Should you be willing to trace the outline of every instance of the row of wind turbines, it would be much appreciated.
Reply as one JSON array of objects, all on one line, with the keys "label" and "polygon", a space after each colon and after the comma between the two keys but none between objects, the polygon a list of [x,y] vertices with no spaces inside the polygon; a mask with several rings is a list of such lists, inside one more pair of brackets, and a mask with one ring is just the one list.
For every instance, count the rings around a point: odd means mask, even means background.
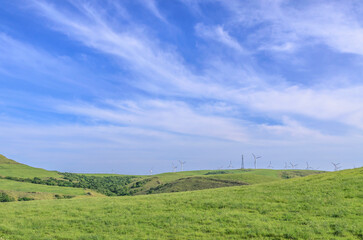
[{"label": "row of wind turbines", "polygon": [[[293,164],[295,163],[289,162],[290,163],[285,162],[284,169],[288,169],[289,168],[293,169],[297,169],[298,164]],[[263,157],[261,156],[256,156],[253,152],[252,155],[254,163],[254,168],[257,169],[257,160]],[[337,171],[341,169],[340,163],[333,163],[332,161],[332,165],[334,166],[334,171]],[[241,165],[240,169],[245,169],[244,155],[242,153],[241,161]],[[186,163],[186,161],[181,161],[179,160],[180,167],[180,171],[184,171],[184,166]],[[173,172],[177,172],[177,170],[178,166],[173,163],[172,162],[172,166]],[[306,162],[306,170],[314,170],[309,164],[310,163]],[[226,167],[229,169],[233,169],[232,161],[229,161],[229,165]],[[273,168],[272,163],[272,161],[269,161],[267,168],[271,169]],[[151,176],[153,174],[153,170],[152,169],[149,172]],[[220,166],[219,170],[224,168]],[[315,169],[316,170],[320,169],[318,168]]]},{"label": "row of wind turbines", "polygon": [[[295,163],[289,162],[289,165],[286,161],[285,164],[284,168],[286,169],[290,168],[293,169],[297,169],[298,164],[293,164]],[[254,162],[254,167],[256,170],[257,166],[257,160],[261,158],[263,156],[256,156],[256,155],[252,153],[252,155]],[[332,165],[334,166],[334,171],[337,171],[341,169],[340,163],[333,163],[332,161]],[[306,162],[306,170],[315,170],[308,164],[310,163]],[[242,153],[241,169],[244,169],[244,156]],[[273,168],[272,163],[272,161],[269,161],[267,168]],[[232,161],[231,160],[227,168],[233,168],[232,163]],[[314,169],[316,170],[320,169],[318,168]]]}]

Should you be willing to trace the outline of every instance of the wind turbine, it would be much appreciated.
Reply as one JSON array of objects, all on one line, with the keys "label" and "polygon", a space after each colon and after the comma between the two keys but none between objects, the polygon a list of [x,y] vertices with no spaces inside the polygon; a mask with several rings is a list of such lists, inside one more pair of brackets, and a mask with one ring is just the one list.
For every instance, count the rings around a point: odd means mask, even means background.
[{"label": "wind turbine", "polygon": [[294,164],[290,162],[290,164],[293,170],[294,169],[296,169],[294,168],[298,166],[298,164]]},{"label": "wind turbine", "polygon": [[181,171],[183,171],[183,167],[186,162],[184,161],[180,161],[179,159],[179,162],[181,166]]},{"label": "wind turbine", "polygon": [[172,164],[173,172],[176,172],[177,167],[176,164],[175,166],[173,162]]},{"label": "wind turbine", "polygon": [[256,170],[257,164],[257,159],[261,158],[261,156],[256,156],[252,153],[254,160],[254,166]]},{"label": "wind turbine", "polygon": [[241,169],[244,169],[244,157],[242,153]]},{"label": "wind turbine", "polygon": [[340,169],[342,167],[337,165],[341,164],[339,163],[333,163],[332,161],[332,163],[334,166],[335,170],[333,171],[336,171]]},{"label": "wind turbine", "polygon": [[286,161],[285,163],[285,167],[283,168],[287,169],[288,167],[288,165]]},{"label": "wind turbine", "polygon": [[230,161],[228,167],[228,168],[232,169],[230,168],[233,168],[232,163],[232,161]]},{"label": "wind turbine", "polygon": [[154,174],[153,173],[153,170],[151,168],[149,171],[150,175]]},{"label": "wind turbine", "polygon": [[272,162],[270,160],[268,167],[269,168],[274,168],[272,166]]},{"label": "wind turbine", "polygon": [[308,162],[306,162],[307,168],[306,166],[306,170],[312,169],[314,168],[310,167]]}]

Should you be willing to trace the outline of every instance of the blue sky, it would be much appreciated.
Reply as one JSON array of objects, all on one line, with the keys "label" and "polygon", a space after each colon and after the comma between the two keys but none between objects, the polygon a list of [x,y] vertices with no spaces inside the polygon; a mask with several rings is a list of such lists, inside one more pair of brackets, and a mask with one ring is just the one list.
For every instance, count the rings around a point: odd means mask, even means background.
[{"label": "blue sky", "polygon": [[0,153],[33,166],[72,172],[110,172],[140,174],[170,171],[179,160],[186,161],[185,170],[226,168],[231,160],[234,167],[240,167],[241,153],[245,155],[246,167],[253,167],[252,153],[262,156],[257,167],[266,168],[271,160],[273,168],[283,168],[286,162],[297,163],[299,168],[306,168],[306,161],[313,168],[333,170],[332,162],[339,162],[344,169],[363,165],[363,3],[359,1],[294,1],[180,0],[66,1],[20,0],[16,1],[3,1],[0,5]]}]

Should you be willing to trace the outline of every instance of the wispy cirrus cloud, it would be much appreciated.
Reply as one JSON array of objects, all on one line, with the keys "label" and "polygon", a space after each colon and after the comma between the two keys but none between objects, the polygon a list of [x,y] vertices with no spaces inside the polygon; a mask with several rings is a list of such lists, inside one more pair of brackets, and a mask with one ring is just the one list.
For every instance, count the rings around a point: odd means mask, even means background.
[{"label": "wispy cirrus cloud", "polygon": [[[16,105],[17,114],[27,114],[33,122],[32,131],[20,121],[11,127],[24,130],[27,140],[39,130],[39,150],[42,145],[51,148],[46,142],[47,131],[53,143],[60,141],[59,149],[77,150],[86,148],[94,153],[97,145],[117,155],[124,154],[136,161],[137,149],[147,145],[147,149],[138,156],[143,158],[155,148],[159,153],[151,153],[154,162],[161,154],[167,147],[182,153],[182,145],[187,151],[197,152],[196,145],[203,151],[204,160],[212,155],[207,150],[212,149],[215,156],[225,148],[238,155],[243,148],[253,151],[261,149],[280,156],[277,151],[283,152],[287,146],[297,152],[300,148],[310,149],[315,145],[361,141],[363,122],[361,93],[363,86],[354,75],[359,75],[359,71],[351,66],[361,55],[362,20],[350,4],[343,5],[338,2],[311,2],[297,3],[290,1],[180,1],[190,7],[185,9],[179,8],[179,2],[141,1],[133,2],[68,1],[64,4],[56,1],[32,1],[27,3],[29,13],[44,29],[48,35],[56,35],[57,41],[54,47],[59,48],[59,41],[66,46],[60,51],[67,54],[60,56],[32,43],[3,34],[0,39],[0,74],[36,86],[54,86],[45,91],[34,91],[26,86],[6,89],[0,94],[2,106],[8,108],[0,118],[4,127],[20,116],[13,113]],[[58,120],[44,125],[34,123],[34,115]],[[100,59],[92,64],[74,55]],[[332,84],[332,75],[338,83],[340,77],[345,84]],[[144,19],[139,13],[140,8],[149,16]],[[176,37],[169,31],[180,28]],[[195,17],[184,19],[191,16],[189,12],[183,14],[188,8]],[[269,150],[263,146],[274,146],[277,150]],[[11,135],[11,130],[4,128],[0,129]],[[335,69],[344,69],[341,73],[336,74]],[[330,63],[327,68],[320,60]],[[29,94],[16,98],[28,90]],[[115,150],[118,146],[126,146],[121,150]],[[21,69],[20,74],[11,68]],[[339,61],[347,61],[343,67]],[[311,61],[310,65],[299,64]],[[21,133],[13,130],[14,136]],[[162,10],[170,11],[166,16]],[[126,149],[133,149],[130,155]],[[298,63],[291,64],[292,59]]]},{"label": "wispy cirrus cloud", "polygon": [[261,111],[280,114],[298,114],[316,119],[326,120],[330,120],[343,123],[363,130],[363,110],[362,106],[363,98],[361,94],[363,86],[358,86],[350,88],[346,88],[330,90],[322,89],[318,90],[308,89],[302,89],[295,86],[278,91],[274,90],[266,91],[257,91],[252,94],[245,97],[246,101],[248,101],[250,106]]},{"label": "wispy cirrus cloud", "polygon": [[[46,18],[52,21],[52,27],[87,46],[109,55],[115,57],[131,68],[140,76],[148,79],[143,81],[140,79],[134,84],[150,90],[160,90],[160,85],[168,86],[171,90],[184,89],[185,91],[192,89],[199,89],[207,86],[192,80],[195,78],[184,65],[179,55],[164,45],[162,48],[157,41],[153,41],[151,35],[141,27],[137,25],[127,26],[116,26],[107,21],[99,12],[89,5],[77,4],[79,10],[75,13],[70,13],[57,9],[53,6],[45,2],[39,1],[35,1],[35,6]],[[155,83],[149,80],[158,81],[156,85]]]},{"label": "wispy cirrus cloud", "polygon": [[268,50],[291,51],[301,46],[319,44],[325,44],[338,52],[358,54],[362,56],[363,52],[362,44],[360,44],[363,40],[363,26],[360,15],[362,4],[355,1],[348,1],[344,2],[336,1],[308,1],[296,4],[291,1],[280,1],[240,1],[229,1],[231,2],[218,1],[234,15],[230,19],[231,24],[252,26],[257,25],[261,25],[258,29],[251,40],[263,45],[261,49]]},{"label": "wispy cirrus cloud", "polygon": [[244,53],[245,51],[242,46],[238,43],[238,41],[231,36],[230,35],[222,26],[216,26],[212,27],[206,26],[202,24],[197,24],[195,27],[197,35],[201,36],[203,38],[207,38],[208,40],[212,40],[217,41],[235,50],[240,53]]},{"label": "wispy cirrus cloud", "polygon": [[[360,108],[347,106],[358,106],[361,101],[359,97],[352,98],[355,89],[350,87],[343,90],[325,90],[316,88],[306,89],[291,85],[285,81],[278,84],[260,76],[255,72],[252,76],[231,68],[229,74],[236,78],[240,77],[242,81],[224,82],[227,64],[220,62],[219,66],[213,65],[215,73],[220,73],[219,80],[210,75],[195,74],[183,61],[181,56],[170,48],[164,48],[156,41],[152,40],[152,36],[140,26],[136,26],[131,30],[111,23],[91,5],[77,4],[77,14],[64,11],[44,2],[38,1],[34,3],[45,17],[51,20],[54,28],[92,48],[120,59],[131,67],[142,78],[132,84],[144,90],[169,96],[189,96],[193,98],[206,98],[219,100],[232,104],[237,104],[242,107],[268,115],[273,118],[281,112],[285,114],[297,114],[316,119],[321,119],[342,122],[360,128],[360,117],[356,113]],[[270,21],[280,32],[289,34],[288,39],[296,41],[314,32],[305,29],[313,25],[311,21],[300,18],[293,8],[286,7],[282,2],[272,2],[265,5],[261,4],[259,9],[251,16],[252,20],[248,21],[249,16],[242,16],[241,5],[235,1],[235,5],[225,4],[226,7],[234,6],[239,21],[256,22]],[[198,35],[221,43],[235,50],[243,51],[241,45],[220,26],[208,27],[200,23],[196,27]],[[320,23],[328,22],[331,11],[325,16],[320,16]],[[317,17],[315,12],[308,6],[304,13]],[[343,12],[338,20],[341,25],[346,25]],[[318,98],[320,104],[314,108],[315,103]],[[264,14],[267,9],[271,9],[270,14]],[[242,68],[248,69],[252,66],[248,64]],[[274,32],[272,37],[280,41]],[[342,100],[337,103],[336,94]],[[334,29],[331,25],[326,29]],[[340,120],[335,118],[341,116]],[[165,87],[169,91],[164,91]],[[294,17],[294,20],[288,19]],[[147,77],[147,81],[143,79]]]},{"label": "wispy cirrus cloud", "polygon": [[167,22],[165,18],[160,11],[155,0],[141,0],[141,4],[145,6],[148,10],[152,12],[154,16],[155,16],[159,19],[164,22]]},{"label": "wispy cirrus cloud", "polygon": [[183,102],[173,101],[149,100],[144,99],[138,102],[136,101],[117,101],[108,101],[108,107],[99,107],[83,105],[76,106],[72,105],[59,106],[58,109],[67,113],[71,113],[77,115],[81,115],[95,119],[99,121],[106,121],[115,124],[123,124],[127,126],[136,127],[144,129],[151,129],[157,131],[194,136],[229,140],[242,142],[247,140],[246,132],[237,119],[213,115],[204,114],[196,111]]}]

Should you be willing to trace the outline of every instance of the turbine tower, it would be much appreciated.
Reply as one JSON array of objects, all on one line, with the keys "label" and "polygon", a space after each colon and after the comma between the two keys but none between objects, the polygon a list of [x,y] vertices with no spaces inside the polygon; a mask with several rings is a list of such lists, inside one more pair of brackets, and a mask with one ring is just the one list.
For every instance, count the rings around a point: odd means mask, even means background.
[{"label": "turbine tower", "polygon": [[230,161],[228,167],[228,168],[232,169],[230,168],[233,168],[232,163],[232,161]]},{"label": "turbine tower", "polygon": [[176,172],[177,168],[176,164],[175,166],[173,162],[172,164],[173,172]]},{"label": "turbine tower", "polygon": [[287,169],[288,167],[288,165],[286,161],[285,164],[284,168]]},{"label": "turbine tower", "polygon": [[181,171],[183,171],[184,164],[187,162],[183,161],[180,161],[179,159],[179,162],[181,166]]},{"label": "turbine tower", "polygon": [[242,153],[241,169],[244,169],[244,157]]},{"label": "turbine tower", "polygon": [[273,168],[272,163],[270,160],[268,167],[269,168]]},{"label": "turbine tower", "polygon": [[252,153],[254,160],[254,164],[255,170],[257,167],[257,159],[261,158],[261,156],[257,156]]}]

